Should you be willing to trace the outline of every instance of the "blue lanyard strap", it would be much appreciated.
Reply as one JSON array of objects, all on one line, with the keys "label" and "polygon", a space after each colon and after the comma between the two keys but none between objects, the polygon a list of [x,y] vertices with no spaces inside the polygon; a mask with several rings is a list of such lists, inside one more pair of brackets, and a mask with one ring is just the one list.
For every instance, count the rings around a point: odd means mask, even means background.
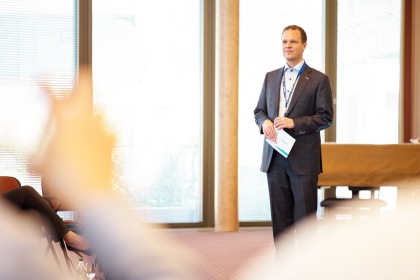
[{"label": "blue lanyard strap", "polygon": [[287,110],[291,96],[292,96],[295,86],[299,77],[305,68],[306,66],[306,62],[304,62],[301,68],[298,73],[296,78],[292,86],[289,96],[287,98],[286,90],[285,73],[285,69],[283,72],[283,76],[282,80],[283,86],[283,92],[285,103],[286,113],[287,111]]}]

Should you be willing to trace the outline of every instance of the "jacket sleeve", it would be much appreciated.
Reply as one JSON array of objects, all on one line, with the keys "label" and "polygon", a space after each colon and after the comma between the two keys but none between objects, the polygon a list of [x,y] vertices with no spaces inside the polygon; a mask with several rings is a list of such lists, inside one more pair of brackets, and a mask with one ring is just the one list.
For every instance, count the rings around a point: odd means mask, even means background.
[{"label": "jacket sleeve", "polygon": [[263,134],[262,124],[263,124],[265,120],[269,119],[268,112],[267,114],[268,109],[267,96],[267,84],[268,74],[266,74],[261,91],[257,105],[255,109],[254,110],[254,115],[255,121],[257,125],[259,128],[260,134]]},{"label": "jacket sleeve", "polygon": [[318,83],[314,91],[314,103],[313,114],[309,114],[307,115],[294,118],[295,128],[295,135],[297,136],[306,134],[311,133],[318,132],[331,126],[333,119],[333,107],[332,92],[328,77],[323,74],[314,78],[314,82]]}]

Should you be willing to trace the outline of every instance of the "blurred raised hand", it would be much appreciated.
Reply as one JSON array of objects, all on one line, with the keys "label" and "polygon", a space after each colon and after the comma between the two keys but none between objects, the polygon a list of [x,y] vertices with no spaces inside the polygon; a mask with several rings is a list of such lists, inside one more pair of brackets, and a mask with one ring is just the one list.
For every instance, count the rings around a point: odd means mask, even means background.
[{"label": "blurred raised hand", "polygon": [[50,121],[43,140],[43,146],[35,156],[32,161],[33,168],[48,180],[48,184],[53,187],[71,203],[83,203],[83,198],[88,198],[100,194],[112,192],[112,180],[114,172],[112,159],[112,155],[115,143],[115,136],[106,129],[103,116],[99,114],[99,110],[94,110],[92,103],[92,94],[91,71],[87,68],[81,68],[74,89],[70,92],[56,92],[46,85],[43,86],[51,104]]}]

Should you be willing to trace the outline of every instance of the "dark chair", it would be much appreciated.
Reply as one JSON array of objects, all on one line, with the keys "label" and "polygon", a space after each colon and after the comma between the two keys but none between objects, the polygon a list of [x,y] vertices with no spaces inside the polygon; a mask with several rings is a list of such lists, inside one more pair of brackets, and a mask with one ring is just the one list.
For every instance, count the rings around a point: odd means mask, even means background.
[{"label": "dark chair", "polygon": [[[61,268],[61,264],[59,260],[53,244],[53,239],[46,232],[45,234],[47,241],[47,247],[45,253],[46,256],[50,251],[52,255],[53,255],[56,262],[59,267]],[[42,195],[54,210],[56,213],[60,210],[61,204],[61,202],[58,197],[50,195]],[[70,272],[72,271],[72,267],[70,258],[68,255],[68,251],[65,243],[63,239],[61,238],[58,242],[63,253],[63,254],[67,268]]]},{"label": "dark chair", "polygon": [[[77,211],[71,207],[71,205],[57,196],[55,190],[48,182],[48,180],[43,177],[41,180],[41,186],[43,197],[47,199],[47,200],[57,213],[60,212],[73,212],[73,219],[63,219],[64,223],[68,229],[80,235],[83,235],[83,228],[82,224],[78,220],[77,215]],[[59,243],[66,261],[66,264],[70,272],[72,270],[71,261],[68,255],[69,251],[65,242],[64,239],[61,239],[57,242]],[[54,252],[51,238],[48,239],[49,245],[46,252],[50,251]],[[72,250],[72,252],[78,255],[79,259],[84,259],[83,255],[79,252]],[[97,265],[97,259],[95,258],[92,264],[92,268]]]},{"label": "dark chair", "polygon": [[[2,194],[13,190],[21,187],[21,183],[20,182],[17,178],[10,176],[0,176],[0,194]],[[47,248],[45,254],[47,255],[50,250],[59,266],[61,264],[60,263],[57,255],[54,249],[51,238],[45,234],[47,238]],[[60,202],[57,198],[50,196],[48,197],[44,197],[47,201],[52,206],[54,210],[58,209],[60,206]]]},{"label": "dark chair", "polygon": [[[353,216],[357,215],[360,217],[371,217],[379,215],[380,211],[380,208],[387,206],[386,202],[375,197],[376,192],[379,192],[380,188],[378,187],[347,187],[351,192],[351,198],[346,198],[332,197],[324,199],[320,204],[321,207],[324,207],[327,217],[329,210],[333,210],[333,213],[337,215],[341,214],[345,214]],[[361,198],[359,193],[363,191],[370,191],[370,198]]]},{"label": "dark chair", "polygon": [[[65,211],[68,209],[63,209],[63,205],[60,199],[56,196],[52,194],[47,186],[43,180],[41,184],[43,194],[42,196],[48,203],[56,213],[59,211]],[[6,193],[22,186],[20,182],[17,178],[10,176],[0,176],[0,194]],[[63,268],[61,264],[54,246],[53,243],[54,242],[50,235],[44,230],[40,228],[47,241],[47,246],[45,252],[45,257],[50,253],[52,254],[59,268]],[[71,274],[73,270],[73,267],[70,258],[68,254],[68,250],[64,240],[60,239],[58,242],[63,253],[64,258],[68,269]],[[63,220],[66,226],[71,230],[79,234],[82,232],[82,228],[79,222],[72,220]],[[80,253],[76,251],[72,251],[80,257],[78,258],[84,258]],[[93,264],[96,265],[96,260]]]}]

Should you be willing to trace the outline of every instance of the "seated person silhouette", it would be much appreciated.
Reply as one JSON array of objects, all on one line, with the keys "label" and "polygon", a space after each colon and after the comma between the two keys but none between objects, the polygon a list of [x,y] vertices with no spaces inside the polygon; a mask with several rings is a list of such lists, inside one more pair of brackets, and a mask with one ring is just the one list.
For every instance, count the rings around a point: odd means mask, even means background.
[{"label": "seated person silhouette", "polygon": [[29,186],[23,186],[7,192],[2,195],[8,202],[20,209],[25,210],[35,210],[41,217],[43,226],[55,242],[56,242],[63,238],[66,243],[68,250],[80,252],[89,255],[93,254],[88,241],[83,237],[68,229],[62,220],[46,200],[33,188]]}]

